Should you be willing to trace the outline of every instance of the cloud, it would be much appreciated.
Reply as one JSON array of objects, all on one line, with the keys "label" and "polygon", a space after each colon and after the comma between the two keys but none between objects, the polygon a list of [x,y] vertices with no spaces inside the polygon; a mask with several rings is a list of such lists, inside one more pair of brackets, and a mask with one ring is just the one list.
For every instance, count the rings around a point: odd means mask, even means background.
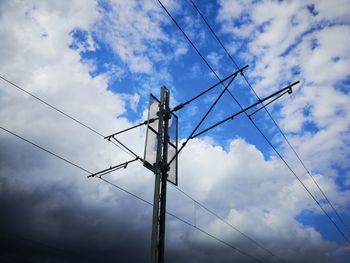
[{"label": "cloud", "polygon": [[[93,77],[90,73],[95,65],[82,59],[83,45],[78,49],[69,48],[76,40],[72,32],[77,29],[87,32],[88,49],[98,48],[93,34],[100,25],[111,25],[111,31],[106,30],[106,40],[132,72],[145,74],[151,72],[155,83],[157,77],[172,78],[167,70],[154,70],[164,54],[155,54],[159,45],[173,43],[171,37],[161,26],[164,16],[152,2],[111,2],[109,8],[103,9],[94,0],[81,6],[80,1],[52,3],[28,1],[19,5],[12,1],[1,1],[0,21],[1,55],[5,59],[0,62],[1,74],[105,135],[133,125],[123,115],[128,105],[133,109],[139,109],[139,95],[135,93],[122,94],[110,92],[108,86],[111,76],[122,77],[124,67],[108,65],[110,72]],[[87,179],[86,174],[2,131],[0,137],[0,165],[1,256],[46,262],[107,261],[144,261],[148,258],[152,207],[96,179]],[[337,262],[328,255],[344,253],[348,248],[325,239],[314,227],[301,224],[295,218],[304,210],[319,213],[312,202],[280,162],[273,157],[266,159],[261,151],[241,138],[230,139],[227,150],[208,137],[193,140],[180,157],[180,187],[204,204],[213,209],[225,219],[289,262],[303,262],[311,258],[316,262]],[[94,172],[129,159],[128,155],[88,130],[9,85],[1,80],[0,113],[1,125]],[[166,236],[167,252],[166,257],[169,262],[187,262],[190,257],[193,261],[208,262],[250,261],[244,256],[168,215]],[[169,185],[168,210],[213,235],[267,262],[277,261],[182,194]],[[139,164],[134,164],[105,178],[149,201],[153,198],[154,176]],[[121,140],[142,156],[144,142],[144,128],[121,136]],[[338,198],[336,202],[347,205],[348,191],[339,198],[334,180],[320,174],[322,187],[328,186],[327,193]],[[331,127],[327,120],[331,118],[320,109],[312,112],[318,117],[320,127]],[[324,91],[323,98],[334,96],[337,101],[344,95],[331,89]],[[138,87],[154,88],[153,82],[147,83],[140,77],[135,79]],[[346,110],[347,100],[342,100],[341,107]],[[186,52],[183,48],[180,53],[179,57]]]},{"label": "cloud", "polygon": [[207,55],[207,57],[208,61],[216,68],[218,68],[220,64],[220,60],[222,59],[222,55],[218,54],[214,52],[212,52]]},{"label": "cloud", "polygon": [[[313,227],[301,225],[295,218],[301,211],[309,210],[315,213],[322,213],[315,206],[313,202],[278,159],[265,160],[261,152],[241,139],[232,140],[229,148],[226,152],[219,146],[213,146],[211,141],[193,140],[179,161],[182,165],[180,172],[182,176],[180,180],[182,188],[187,192],[191,192],[196,199],[210,207],[215,207],[217,212],[231,224],[250,236],[254,237],[258,242],[268,248],[273,247],[273,251],[280,255],[284,255],[285,260],[293,262],[304,262],[306,258],[317,250],[323,251],[317,261],[328,261],[325,251],[334,251],[336,244],[323,240],[322,236]],[[191,209],[194,219],[188,218],[198,226],[204,227],[208,232],[216,235],[245,251],[249,251],[260,259],[266,256],[266,251],[262,251],[232,229],[216,218],[209,216],[200,206]],[[299,256],[285,251],[285,247],[292,246],[297,250],[301,244],[309,244],[307,250]],[[334,185],[332,181],[325,178],[320,186]],[[336,188],[328,188],[327,192],[336,193]],[[220,163],[220,166],[213,166],[212,163]],[[173,205],[170,200],[169,210]],[[185,212],[177,212],[181,214]]]},{"label": "cloud", "polygon": [[126,94],[121,94],[121,97],[126,101],[128,101],[128,103],[131,109],[135,112],[137,111],[138,103],[139,105],[140,96],[137,94],[130,95]]},{"label": "cloud", "polygon": [[[129,2],[115,0],[110,2],[107,7],[101,8],[102,18],[97,24],[96,33],[105,41],[111,45],[114,51],[128,67],[132,73],[142,73],[149,74],[155,72],[157,63],[169,61],[174,57],[180,56],[186,53],[186,47],[180,42],[164,31],[164,26],[170,23],[157,2],[147,1],[127,1]],[[171,9],[175,10],[179,7],[174,3],[169,4]]]},{"label": "cloud", "polygon": [[[343,83],[341,90],[338,83],[346,82],[349,76],[347,69],[350,65],[348,44],[350,35],[349,20],[344,14],[350,7],[347,2],[338,1],[330,6],[327,1],[308,1],[304,2],[288,1],[260,1],[250,4],[241,5],[234,16],[230,16],[227,7],[231,4],[236,5],[240,1],[220,1],[221,8],[217,20],[223,23],[222,30],[227,33],[233,33],[242,41],[246,41],[247,48],[242,58],[255,66],[249,77],[254,80],[253,86],[259,95],[266,95],[280,87],[299,79],[301,83],[291,98],[280,104],[282,116],[275,113],[283,130],[287,133],[298,153],[311,165],[310,169],[321,172],[329,176],[347,176],[330,167],[339,166],[348,170],[348,162],[347,151],[349,128],[349,106],[348,85]],[[240,33],[242,29],[247,29],[249,33]],[[286,148],[286,155],[292,157]]]}]

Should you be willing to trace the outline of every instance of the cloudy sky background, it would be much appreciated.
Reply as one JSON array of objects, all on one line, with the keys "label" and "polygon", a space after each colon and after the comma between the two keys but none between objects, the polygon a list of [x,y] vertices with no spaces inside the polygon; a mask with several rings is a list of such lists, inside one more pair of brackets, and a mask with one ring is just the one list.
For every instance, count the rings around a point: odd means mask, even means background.
[{"label": "cloudy sky background", "polygon": [[[215,83],[216,79],[156,1],[6,1],[0,1],[0,75],[13,82],[104,135],[110,134],[144,120],[150,91],[158,97],[160,85],[165,85],[171,90],[171,105],[185,101]],[[239,66],[250,65],[245,73],[258,95],[263,97],[297,80],[301,82],[290,96],[285,96],[268,109],[347,225],[350,221],[349,119],[350,115],[349,87],[350,49],[350,5],[348,1],[223,1],[195,1]],[[114,261],[145,262],[149,257],[152,207],[98,179],[87,179],[84,172],[1,130],[0,135],[0,201],[1,213],[0,258],[5,262],[27,261],[32,262],[110,262]],[[179,188],[216,213],[232,225],[287,262],[347,262],[350,257],[350,246],[332,224],[247,118],[242,116],[189,143],[179,158]],[[97,135],[0,79],[0,118],[1,126],[93,172],[132,159],[129,155]],[[168,214],[166,230],[166,260],[170,262],[255,262],[249,258]],[[263,262],[282,262],[188,198],[170,184],[167,202],[169,212]],[[237,69],[211,34],[190,2],[186,1],[163,1],[165,5],[222,79]],[[253,119],[284,157],[309,190],[322,204],[349,240],[350,234],[326,204],[317,188],[265,112],[261,110]],[[154,176],[139,163],[133,163],[127,168],[105,176],[108,180],[152,203]],[[184,139],[220,92],[220,88],[179,112],[180,139]],[[240,109],[226,93],[203,125],[208,126]],[[244,107],[257,100],[242,77],[238,75],[230,89]],[[139,129],[119,138],[142,156],[146,130]]]}]

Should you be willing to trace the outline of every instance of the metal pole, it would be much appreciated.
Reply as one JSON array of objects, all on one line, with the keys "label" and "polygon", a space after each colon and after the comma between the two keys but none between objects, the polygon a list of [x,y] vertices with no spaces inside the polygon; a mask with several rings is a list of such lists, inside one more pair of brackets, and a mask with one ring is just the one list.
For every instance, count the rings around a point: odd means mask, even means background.
[{"label": "metal pole", "polygon": [[170,116],[169,99],[169,92],[170,91],[166,90],[164,96],[165,94],[165,103],[163,111],[164,130],[163,131],[163,147],[162,170],[161,182],[160,209],[159,232],[159,262],[162,263],[164,262],[165,234],[165,228],[166,206],[166,200],[167,180],[169,167],[167,162],[168,150],[168,140],[169,142],[168,133],[168,128]]},{"label": "metal pole", "polygon": [[[154,190],[153,213],[152,227],[151,248],[151,262],[153,263],[164,262],[164,243],[165,221],[165,212],[166,192],[167,162],[167,145],[169,112],[169,93],[165,87],[161,87],[160,102],[158,115],[159,119],[158,130],[158,140],[156,161],[155,168],[155,186]],[[166,159],[164,161],[164,154]]]}]

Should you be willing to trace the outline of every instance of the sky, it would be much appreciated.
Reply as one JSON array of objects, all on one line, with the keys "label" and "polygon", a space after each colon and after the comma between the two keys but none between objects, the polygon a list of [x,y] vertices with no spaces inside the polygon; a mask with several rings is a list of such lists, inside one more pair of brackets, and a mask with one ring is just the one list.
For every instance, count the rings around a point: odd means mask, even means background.
[{"label": "sky", "polygon": [[[170,90],[171,108],[186,101],[218,82],[215,74],[222,79],[245,65],[244,76],[238,74],[229,87],[230,92],[243,108],[257,101],[254,91],[261,99],[296,81],[292,94],[287,94],[267,107],[273,121],[264,109],[252,116],[255,125],[243,114],[190,141],[178,157],[178,187],[168,183],[165,252],[165,260],[171,262],[349,262],[350,258],[350,129],[350,44],[350,1],[308,0],[304,1],[238,0],[194,1],[232,58],[223,49],[190,1],[161,1],[215,72],[211,71],[156,0],[22,1],[1,0],[0,5],[0,179],[0,259],[6,262],[147,262],[150,254],[152,207],[148,202],[153,202],[154,175],[139,162],[133,162],[125,168],[103,176],[111,184],[97,178],[87,178],[88,173],[28,143],[14,134],[34,143],[90,172],[96,172],[132,159],[130,155],[102,137],[132,126],[146,120],[150,93],[157,97],[163,84]],[[224,88],[219,86],[204,96],[192,102],[176,113],[179,120],[179,142],[185,140]],[[201,126],[201,130],[239,111],[240,107],[226,91]],[[144,153],[146,128],[142,127],[120,135],[119,139],[140,156]],[[319,190],[314,181],[319,185],[341,218],[342,222]],[[39,100],[17,88],[8,81],[36,96]]]}]

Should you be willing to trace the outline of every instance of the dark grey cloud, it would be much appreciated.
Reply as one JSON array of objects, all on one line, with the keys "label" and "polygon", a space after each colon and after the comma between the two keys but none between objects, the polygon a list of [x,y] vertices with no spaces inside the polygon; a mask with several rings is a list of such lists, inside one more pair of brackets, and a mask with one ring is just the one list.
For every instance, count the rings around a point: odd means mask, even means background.
[{"label": "dark grey cloud", "polygon": [[[142,262],[147,257],[148,251],[149,230],[150,210],[141,222],[146,222],[139,227],[130,219],[133,215],[130,210],[121,208],[119,203],[115,203],[115,208],[103,206],[99,207],[91,206],[82,200],[83,196],[78,196],[73,189],[65,187],[53,185],[46,187],[40,187],[32,191],[24,190],[19,187],[17,189],[8,185],[2,176],[1,181],[2,188],[0,202],[0,210],[2,215],[0,220],[1,240],[0,254],[4,257],[12,257],[18,255],[24,256],[30,262],[74,262],[81,261],[85,257],[91,259],[95,262],[112,262],[116,260],[124,262]],[[142,211],[144,204],[132,204],[133,209]]]},{"label": "dark grey cloud", "polygon": [[[0,177],[0,233],[0,251],[1,259],[6,262],[147,262],[149,258],[152,207],[110,186],[96,179],[87,179],[85,173],[21,141],[4,135],[0,141],[1,170]],[[166,233],[166,262],[255,262],[234,249],[206,235],[168,214]],[[194,211],[184,196],[180,197],[173,188],[169,188],[169,210],[188,222],[221,239],[221,240],[263,262],[278,262],[278,260],[253,244],[231,228],[223,225],[219,228],[210,227],[210,223],[215,222],[216,218],[207,214],[205,210],[197,206]],[[332,251],[333,247],[328,245],[321,247],[317,244],[299,244],[300,240],[277,238],[273,236],[256,236],[260,243],[289,262],[336,262],[326,256],[324,251]],[[107,188],[111,191],[102,195],[96,194],[100,191],[105,192]],[[107,176],[113,182],[114,174]],[[305,249],[299,253],[294,253],[301,248]],[[179,210],[182,206],[186,210]]]}]

